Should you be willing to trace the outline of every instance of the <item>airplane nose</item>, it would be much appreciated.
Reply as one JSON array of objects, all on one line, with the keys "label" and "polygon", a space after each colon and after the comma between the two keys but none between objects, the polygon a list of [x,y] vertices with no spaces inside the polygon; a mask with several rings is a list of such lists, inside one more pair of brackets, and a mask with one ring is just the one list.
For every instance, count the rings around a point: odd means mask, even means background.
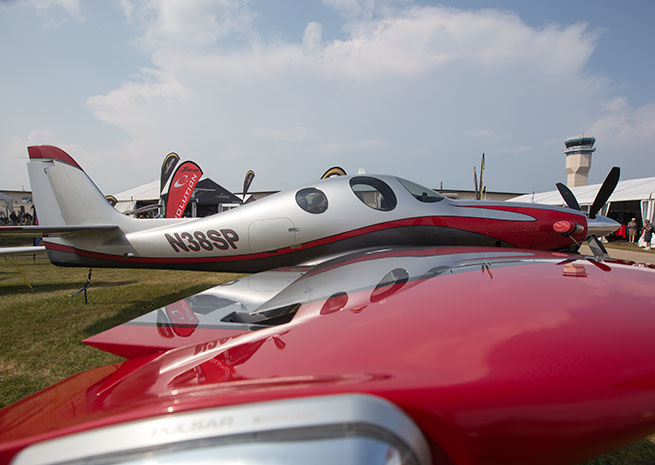
[{"label": "airplane nose", "polygon": [[594,218],[588,218],[587,223],[588,228],[587,235],[594,235],[600,237],[610,234],[620,228],[620,224],[614,220],[603,216],[598,215]]}]

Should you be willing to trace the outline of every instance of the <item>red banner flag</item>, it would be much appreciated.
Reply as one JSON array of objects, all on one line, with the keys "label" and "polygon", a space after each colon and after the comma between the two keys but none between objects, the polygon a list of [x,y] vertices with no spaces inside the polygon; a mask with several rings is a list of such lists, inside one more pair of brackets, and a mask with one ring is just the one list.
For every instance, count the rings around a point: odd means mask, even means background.
[{"label": "red banner flag", "polygon": [[181,218],[183,215],[194,189],[201,177],[203,173],[199,166],[190,160],[179,165],[172,178],[169,187],[166,206],[166,218]]}]

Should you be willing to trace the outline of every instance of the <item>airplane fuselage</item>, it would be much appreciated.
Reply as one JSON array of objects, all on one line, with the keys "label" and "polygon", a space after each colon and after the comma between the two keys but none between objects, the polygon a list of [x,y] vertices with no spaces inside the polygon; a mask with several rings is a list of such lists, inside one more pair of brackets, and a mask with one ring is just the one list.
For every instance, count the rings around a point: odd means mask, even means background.
[{"label": "airplane fuselage", "polygon": [[[564,208],[522,203],[469,201],[457,201],[434,195],[427,199],[409,191],[404,180],[390,176],[331,177],[306,187],[279,193],[253,203],[203,218],[176,221],[164,220],[147,220],[147,229],[127,233],[120,229],[104,235],[79,234],[70,236],[48,238],[46,244],[50,258],[55,264],[72,266],[151,267],[249,272],[302,263],[365,247],[390,245],[475,245],[556,250],[569,248],[584,239],[587,231],[587,220],[584,214]],[[578,227],[572,234],[567,235],[555,230],[554,223],[563,220]]]}]

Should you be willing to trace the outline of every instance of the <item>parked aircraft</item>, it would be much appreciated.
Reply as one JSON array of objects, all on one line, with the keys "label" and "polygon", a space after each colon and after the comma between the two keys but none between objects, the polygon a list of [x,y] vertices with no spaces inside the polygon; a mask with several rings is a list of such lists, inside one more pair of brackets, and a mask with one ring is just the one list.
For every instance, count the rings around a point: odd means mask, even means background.
[{"label": "parked aircraft", "polygon": [[[655,318],[650,311],[653,269],[610,260],[603,263],[580,255],[524,248],[568,250],[589,236],[607,234],[616,224],[593,211],[513,203],[452,201],[422,186],[391,176],[338,176],[203,219],[137,220],[122,216],[112,209],[75,161],[55,147],[30,147],[30,171],[37,207],[50,207],[45,231],[49,257],[59,264],[79,266],[147,266],[248,271],[286,265],[226,283],[151,312],[87,339],[86,343],[129,359],[124,362],[79,373],[0,411],[0,462],[15,465],[94,463],[192,463],[222,459],[244,463],[274,463],[515,464],[574,464],[655,432],[652,376]],[[598,204],[611,195],[613,175],[600,190]]]},{"label": "parked aircraft", "polygon": [[[451,200],[430,189],[399,177],[366,175],[329,177],[298,189],[281,192],[251,204],[203,218],[181,219],[135,219],[122,215],[107,203],[104,196],[74,159],[64,151],[54,146],[33,146],[28,148],[30,160],[27,167],[41,226],[2,228],[6,231],[46,234],[44,241],[50,261],[59,266],[165,268],[249,272],[254,272],[281,266],[320,261],[332,256],[370,246],[415,245],[469,245],[557,250],[574,250],[589,236],[604,236],[620,227],[611,219],[573,209],[523,203]],[[605,184],[599,193],[601,207],[615,187]]]}]

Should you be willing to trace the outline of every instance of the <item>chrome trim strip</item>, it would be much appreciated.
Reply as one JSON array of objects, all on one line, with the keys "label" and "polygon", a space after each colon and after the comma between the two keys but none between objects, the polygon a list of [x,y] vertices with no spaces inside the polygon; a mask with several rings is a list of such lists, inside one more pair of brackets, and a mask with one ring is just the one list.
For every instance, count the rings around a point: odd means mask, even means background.
[{"label": "chrome trim strip", "polygon": [[385,399],[363,394],[345,394],[281,400],[173,414],[91,430],[35,444],[21,451],[12,461],[12,465],[47,465],[62,464],[126,453],[156,449],[181,443],[215,438],[228,443],[231,436],[241,436],[254,433],[289,432],[298,435],[299,440],[303,440],[303,431],[324,427],[327,435],[332,436],[335,429],[355,431],[376,431],[402,445],[414,454],[414,464],[431,465],[431,456],[427,442],[418,427],[403,411]]}]

